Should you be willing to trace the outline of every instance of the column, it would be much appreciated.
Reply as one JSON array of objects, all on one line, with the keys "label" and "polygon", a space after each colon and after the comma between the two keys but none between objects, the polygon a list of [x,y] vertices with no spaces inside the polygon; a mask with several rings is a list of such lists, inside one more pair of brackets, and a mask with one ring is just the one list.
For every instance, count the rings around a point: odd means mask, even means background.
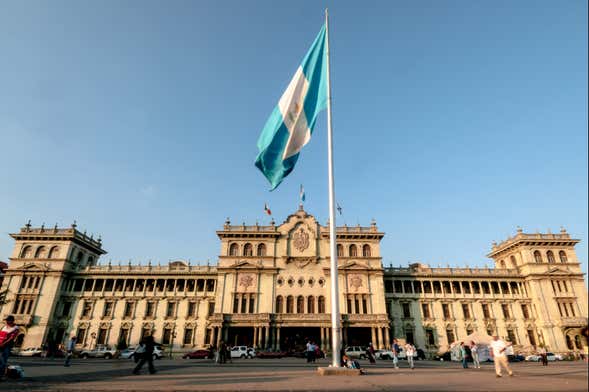
[{"label": "column", "polygon": [[263,328],[265,327],[258,327],[258,337],[257,344],[259,348],[263,348]]},{"label": "column", "polygon": [[378,349],[383,349],[383,343],[382,328],[380,327],[377,328],[378,336]]},{"label": "column", "polygon": [[258,327],[253,326],[253,341],[252,345],[255,349],[257,347],[257,343],[258,343],[257,339],[258,335]]},{"label": "column", "polygon": [[280,326],[277,326],[276,329],[276,342],[277,350],[280,351]]},{"label": "column", "polygon": [[264,346],[269,348],[271,347],[270,342],[270,327],[269,325],[265,327],[265,339]]},{"label": "column", "polygon": [[321,327],[320,330],[321,341],[320,346],[321,350],[326,351],[326,332],[324,327]]},{"label": "column", "polygon": [[228,343],[228,331],[229,327],[226,326],[223,330],[223,339],[226,344]]},{"label": "column", "polygon": [[389,329],[390,328],[386,327],[384,329],[385,336],[384,337],[385,347],[386,349],[390,349],[390,334]]},{"label": "column", "polygon": [[376,329],[375,327],[371,327],[371,341],[374,346],[376,343],[376,333],[375,329]]}]

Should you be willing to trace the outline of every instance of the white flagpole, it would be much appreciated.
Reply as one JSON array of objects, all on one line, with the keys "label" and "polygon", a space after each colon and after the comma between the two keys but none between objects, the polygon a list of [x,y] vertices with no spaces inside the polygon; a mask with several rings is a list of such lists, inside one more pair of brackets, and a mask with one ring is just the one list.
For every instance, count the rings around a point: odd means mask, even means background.
[{"label": "white flagpole", "polygon": [[341,345],[341,331],[339,305],[338,274],[338,267],[336,245],[335,197],[333,163],[333,147],[332,124],[331,101],[330,66],[329,38],[328,15],[328,11],[326,8],[325,13],[326,35],[327,82],[327,119],[328,151],[328,179],[329,189],[330,249],[331,263],[330,267],[331,273],[331,310],[332,332],[332,367],[340,367],[341,363],[340,353]]}]

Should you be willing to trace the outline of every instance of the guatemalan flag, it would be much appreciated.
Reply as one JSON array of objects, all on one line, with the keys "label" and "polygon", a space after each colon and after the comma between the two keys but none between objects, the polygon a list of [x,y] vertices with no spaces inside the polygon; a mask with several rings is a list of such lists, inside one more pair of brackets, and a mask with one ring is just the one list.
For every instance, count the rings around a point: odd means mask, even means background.
[{"label": "guatemalan flag", "polygon": [[303,146],[309,142],[318,114],[327,107],[327,64],[326,41],[326,29],[324,24],[295,74],[266,123],[257,143],[259,151],[255,164],[269,181],[273,191],[289,173],[293,170]]}]

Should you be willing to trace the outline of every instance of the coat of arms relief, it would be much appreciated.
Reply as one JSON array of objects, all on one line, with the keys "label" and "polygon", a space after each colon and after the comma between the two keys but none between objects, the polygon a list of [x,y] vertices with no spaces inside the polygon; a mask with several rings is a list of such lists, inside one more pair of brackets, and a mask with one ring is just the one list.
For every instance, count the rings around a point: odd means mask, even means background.
[{"label": "coat of arms relief", "polygon": [[302,252],[308,248],[310,244],[309,235],[303,228],[301,228],[293,234],[293,244],[295,248],[296,249],[300,252]]},{"label": "coat of arms relief", "polygon": [[363,280],[361,276],[362,275],[353,274],[355,275],[350,275],[348,279],[349,279],[349,285],[356,291],[358,291],[363,285]]},{"label": "coat of arms relief", "polygon": [[255,278],[254,277],[252,274],[244,274],[246,275],[241,275],[239,278],[239,286],[243,286],[246,291],[249,287],[254,285]]}]

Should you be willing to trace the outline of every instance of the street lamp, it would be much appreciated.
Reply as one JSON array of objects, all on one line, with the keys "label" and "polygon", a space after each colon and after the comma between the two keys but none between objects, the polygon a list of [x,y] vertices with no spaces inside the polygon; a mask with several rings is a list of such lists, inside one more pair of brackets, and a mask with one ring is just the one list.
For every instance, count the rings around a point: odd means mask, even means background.
[{"label": "street lamp", "polygon": [[90,349],[96,348],[93,346],[94,340],[95,342],[96,336],[97,336],[95,332],[92,332],[91,334],[91,338]]}]

